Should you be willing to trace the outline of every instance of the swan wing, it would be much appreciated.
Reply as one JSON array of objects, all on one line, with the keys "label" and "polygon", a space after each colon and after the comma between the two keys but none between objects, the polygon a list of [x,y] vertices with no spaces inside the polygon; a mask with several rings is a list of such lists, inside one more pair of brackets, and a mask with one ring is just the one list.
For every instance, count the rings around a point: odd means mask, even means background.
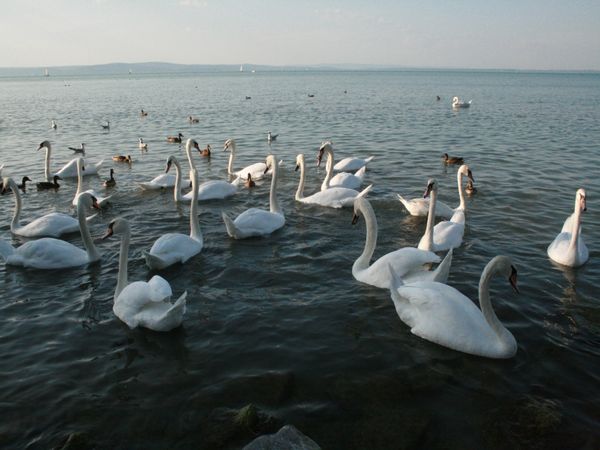
[{"label": "swan wing", "polygon": [[308,197],[305,197],[302,201],[305,203],[317,204],[322,206],[326,206],[336,208],[341,208],[345,206],[352,206],[354,200],[359,194],[356,190],[340,187],[333,187],[322,191],[318,192]]},{"label": "swan wing", "polygon": [[281,214],[268,211],[256,208],[252,208],[245,211],[237,217],[234,221],[235,226],[238,232],[241,237],[262,236],[270,234],[280,228],[285,224],[285,217]]},{"label": "swan wing", "polygon": [[461,245],[465,226],[463,223],[457,223],[450,221],[442,221],[435,225],[433,232],[433,240],[435,251],[441,251],[459,247]]},{"label": "swan wing", "polygon": [[[211,180],[199,185],[198,190],[198,201],[202,201],[218,199],[223,199],[233,195],[237,192],[237,187],[234,185],[225,181],[219,180]],[[193,191],[184,195],[184,199],[191,201],[192,199]]]},{"label": "swan wing", "polygon": [[7,264],[46,270],[75,267],[87,264],[89,261],[87,253],[83,250],[67,242],[53,238],[42,238],[37,240],[28,242],[15,249],[6,261]]},{"label": "swan wing", "polygon": [[344,187],[350,189],[357,189],[361,186],[362,182],[362,178],[356,176],[350,173],[342,172],[335,175],[330,181],[330,187]]},{"label": "swan wing", "polygon": [[45,215],[34,220],[28,224],[21,227],[14,232],[18,235],[31,238],[36,237],[58,237],[64,234],[79,232],[79,224],[77,219],[66,214],[54,212]]},{"label": "swan wing", "polygon": [[250,173],[253,180],[258,180],[263,178],[267,175],[272,175],[272,168],[265,174],[265,170],[267,167],[263,161],[259,163],[255,163],[244,168],[236,172],[235,171],[235,175],[244,179],[248,178],[247,177],[248,173]]},{"label": "swan wing", "polygon": [[[399,194],[397,194],[398,199],[412,216],[427,216],[429,208],[429,198],[412,198],[408,199],[403,197]],[[448,218],[452,217],[455,211],[445,203],[438,200],[436,203],[436,207],[435,212],[436,216]]]},{"label": "swan wing", "polygon": [[364,166],[373,159],[373,156],[364,159],[353,157],[348,157],[341,160],[334,165],[334,170],[341,172],[352,172],[358,170]]},{"label": "swan wing", "polygon": [[176,263],[184,263],[193,256],[199,253],[202,249],[203,244],[187,235],[179,233],[167,233],[157,239],[151,248],[149,253],[150,257],[145,257],[150,268],[155,269],[162,269]]},{"label": "swan wing", "polygon": [[583,238],[580,234],[577,241],[577,247],[571,247],[571,242],[572,232],[560,232],[555,238],[552,243],[548,246],[547,251],[548,256],[554,261],[560,264],[571,267],[577,267],[585,263],[589,257],[589,251],[584,242]]},{"label": "swan wing", "polygon": [[147,282],[151,292],[150,300],[155,302],[164,301],[169,301],[172,295],[172,290],[170,285],[167,280],[162,277],[158,275],[155,275]]},{"label": "swan wing", "polygon": [[176,175],[164,173],[157,176],[149,182],[140,183],[140,185],[143,189],[150,190],[158,190],[160,189],[174,187],[176,180]]}]

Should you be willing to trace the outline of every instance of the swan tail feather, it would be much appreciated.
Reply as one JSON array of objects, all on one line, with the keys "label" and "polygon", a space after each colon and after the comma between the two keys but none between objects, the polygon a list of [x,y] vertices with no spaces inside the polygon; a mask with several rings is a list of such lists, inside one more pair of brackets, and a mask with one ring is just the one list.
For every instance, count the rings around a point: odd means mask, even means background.
[{"label": "swan tail feather", "polygon": [[0,257],[6,261],[8,257],[14,253],[14,248],[7,242],[3,240],[0,240]]},{"label": "swan tail feather", "polygon": [[362,167],[357,171],[356,171],[354,175],[360,179],[362,181],[366,172],[366,165]]},{"label": "swan tail feather", "polygon": [[373,161],[374,156],[370,156],[370,157],[365,158],[365,164],[369,163],[372,159]]},{"label": "swan tail feather", "polygon": [[442,261],[435,270],[433,280],[434,281],[442,283],[446,283],[448,278],[453,256],[453,249],[451,248],[446,255]]},{"label": "swan tail feather", "polygon": [[166,262],[161,258],[150,253],[146,251],[142,252],[146,262],[146,263],[149,268],[154,270],[158,270],[162,269],[167,266]]},{"label": "swan tail feather", "polygon": [[373,186],[373,184],[372,184],[368,186],[359,193],[356,198],[361,198],[366,197],[368,193],[369,193]]},{"label": "swan tail feather", "polygon": [[237,229],[234,223],[228,215],[224,212],[222,212],[222,217],[226,227],[228,235],[233,238],[236,239],[238,234]]}]

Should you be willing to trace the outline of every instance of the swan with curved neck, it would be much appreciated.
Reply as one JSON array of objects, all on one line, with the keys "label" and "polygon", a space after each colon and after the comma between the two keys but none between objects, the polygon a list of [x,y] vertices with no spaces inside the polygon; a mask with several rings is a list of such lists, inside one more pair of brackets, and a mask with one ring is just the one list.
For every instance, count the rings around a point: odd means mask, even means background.
[{"label": "swan with curved neck", "polygon": [[[457,172],[457,187],[459,195],[460,203],[458,207],[453,209],[446,204],[438,200],[436,201],[435,214],[441,217],[449,218],[454,214],[457,209],[464,209],[466,205],[464,191],[462,186],[463,182],[463,176],[467,176],[472,183],[473,179],[472,173],[467,165],[462,165]],[[417,198],[407,199],[398,194],[397,197],[407,210],[411,216],[428,216],[429,208],[430,198]]]},{"label": "swan with curved neck", "polygon": [[113,233],[121,235],[117,283],[114,296],[113,311],[117,317],[133,329],[139,326],[156,331],[169,331],[181,325],[186,309],[187,290],[173,303],[170,302],[172,292],[170,284],[163,278],[157,275],[153,276],[148,282],[139,281],[128,284],[128,253],[131,235],[129,224],[125,219],[117,218],[110,223],[108,230],[103,239],[110,237]]},{"label": "swan with curved neck", "polygon": [[589,259],[589,252],[581,234],[581,214],[587,211],[586,198],[586,191],[580,187],[576,193],[574,213],[566,219],[561,231],[547,249],[548,256],[554,261],[560,264],[571,267],[577,267],[582,265]]},{"label": "swan with curved neck", "polygon": [[154,270],[160,270],[177,263],[185,264],[192,257],[200,253],[203,247],[203,238],[200,227],[198,217],[198,209],[197,194],[198,196],[197,182],[198,178],[196,169],[191,169],[193,195],[190,210],[190,235],[186,235],[179,233],[168,233],[163,235],[155,241],[149,252],[145,252],[144,255],[148,267]]},{"label": "swan with curved neck", "polygon": [[331,187],[345,187],[351,189],[357,189],[362,185],[366,169],[366,165],[362,167],[354,174],[343,172],[333,175],[334,167],[334,154],[331,142],[327,141],[323,142],[319,150],[317,167],[320,165],[323,155],[327,154],[326,169],[326,175],[321,186],[322,191],[330,188]]},{"label": "swan with curved neck", "polygon": [[459,100],[459,97],[455,96],[452,101],[452,107],[455,108],[467,108],[471,106],[472,100],[467,101],[469,102]]},{"label": "swan with curved neck", "polygon": [[255,236],[266,236],[283,227],[285,223],[285,217],[277,198],[278,169],[276,160],[273,155],[269,155],[266,160],[265,166],[265,170],[272,170],[273,173],[271,181],[269,203],[270,201],[270,207],[269,211],[257,208],[251,208],[243,212],[234,221],[224,212],[221,213],[229,236],[236,239],[242,239]]},{"label": "swan with curved neck", "polygon": [[300,178],[298,187],[295,196],[295,200],[307,204],[316,204],[322,206],[337,208],[348,207],[352,207],[356,198],[361,197],[365,197],[371,189],[373,185],[370,185],[359,193],[358,191],[351,189],[340,187],[333,187],[326,190],[317,192],[307,197],[304,197],[305,171],[305,160],[303,154],[298,154],[296,160],[296,171],[300,170]]},{"label": "swan with curved neck", "polygon": [[[50,182],[53,176],[57,175],[63,178],[72,178],[77,177],[77,158],[72,159],[69,163],[65,164],[59,171],[54,174],[50,172],[51,143],[45,139],[39,146],[37,150],[44,148],[46,149],[45,160],[45,174],[46,182]],[[97,175],[99,168],[103,165],[103,160],[102,160],[94,164],[88,164],[88,167],[84,175]]]},{"label": "swan with curved neck", "polygon": [[480,309],[467,297],[454,288],[438,282],[418,282],[404,285],[401,280],[393,274],[390,292],[399,318],[410,327],[412,333],[428,341],[465,353],[491,358],[509,358],[515,355],[517,350],[517,343],[513,335],[503,325],[497,317],[491,304],[489,293],[489,286],[493,277],[499,275],[506,277],[517,293],[517,271],[507,256],[496,256],[487,264],[482,273],[479,284],[479,297]]},{"label": "swan with curved neck", "polygon": [[435,271],[424,270],[424,264],[439,263],[441,258],[432,252],[410,247],[405,247],[383,255],[370,265],[377,242],[378,226],[375,214],[369,201],[365,198],[357,198],[354,203],[354,214],[352,223],[356,224],[360,216],[364,217],[366,225],[366,238],[364,250],[354,263],[352,267],[352,274],[356,280],[381,288],[389,289],[391,280],[389,266],[394,273],[406,283],[411,283],[417,281],[437,281],[445,284],[448,276],[452,260],[452,250],[450,250],[444,259],[438,266]]},{"label": "swan with curved neck", "polygon": [[85,171],[86,171],[83,160],[80,156],[79,158],[75,158],[77,173],[78,182],[77,186],[77,190],[73,199],[72,203],[75,207],[78,203],[78,199],[83,192],[89,193],[96,198],[99,206],[101,207],[105,205],[110,199],[112,195],[104,197],[92,189],[87,190],[82,192],[83,186],[83,176]]},{"label": "swan with curved neck", "polygon": [[[230,183],[222,180],[210,180],[197,185],[197,201],[202,201],[223,199],[231,196],[237,193],[237,189],[240,180],[239,176]],[[192,169],[196,168],[193,158],[192,148],[199,149],[197,142],[189,138],[186,144],[186,152],[189,164]],[[180,201],[192,202],[193,192],[190,192],[180,197]]]},{"label": "swan with curved neck", "polygon": [[15,208],[11,222],[10,229],[13,234],[29,238],[50,237],[58,237],[62,235],[79,231],[79,223],[77,219],[66,214],[62,213],[53,212],[40,217],[25,225],[20,226],[20,216],[22,208],[22,198],[16,184],[12,178],[6,177],[3,181],[3,191],[10,189],[14,192]]},{"label": "swan with curved neck", "polygon": [[[434,226],[436,202],[437,200],[437,181],[434,179],[429,179],[424,197],[431,196],[429,206],[429,210],[425,232],[420,241],[417,248],[436,252],[458,247],[461,245],[465,226],[465,214],[466,206],[462,185],[459,185],[459,194],[461,198],[461,203],[456,209],[450,220],[440,222]],[[460,166],[465,167],[468,171],[468,166]]]},{"label": "swan with curved neck", "polygon": [[247,173],[251,173],[252,179],[257,180],[264,178],[266,176],[271,176],[273,172],[272,168],[268,168],[264,162],[255,163],[245,167],[242,169],[234,172],[233,165],[236,153],[236,144],[234,139],[227,139],[224,144],[223,151],[230,151],[228,166],[228,174],[237,177],[247,177]]},{"label": "swan with curved neck", "polygon": [[79,198],[77,210],[78,223],[84,245],[85,251],[65,241],[47,237],[25,243],[18,248],[14,248],[4,241],[0,241],[0,256],[5,259],[6,264],[39,269],[63,269],[81,266],[98,261],[101,256],[94,244],[86,220],[86,212],[90,207],[99,208],[95,198],[84,192]]}]

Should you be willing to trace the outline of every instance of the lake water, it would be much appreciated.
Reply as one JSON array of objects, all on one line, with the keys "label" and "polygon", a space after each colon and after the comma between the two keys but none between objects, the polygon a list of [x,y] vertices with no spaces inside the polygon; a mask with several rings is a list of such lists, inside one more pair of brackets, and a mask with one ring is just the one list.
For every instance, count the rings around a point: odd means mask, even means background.
[{"label": "lake water", "polygon": [[[138,184],[163,172],[168,155],[177,155],[186,168],[183,147],[167,143],[165,137],[180,132],[214,148],[211,160],[195,159],[202,179],[226,179],[227,153],[220,151],[226,138],[237,139],[237,168],[262,160],[271,151],[283,160],[278,195],[287,219],[285,227],[268,238],[237,241],[228,238],[220,216],[223,210],[235,216],[250,206],[268,207],[268,182],[223,201],[200,204],[200,221],[205,243],[202,253],[185,264],[162,271],[177,296],[187,289],[188,307],[183,326],[167,334],[129,329],[112,314],[119,245],[117,237],[99,243],[103,261],[89,268],[60,271],[34,271],[0,265],[0,385],[2,412],[0,446],[6,448],[51,448],[70,441],[94,448],[240,448],[258,435],[291,423],[326,449],[479,448],[600,448],[600,296],[600,214],[599,210],[600,74],[402,71],[398,72],[334,72],[242,73],[0,80],[0,159],[5,175],[43,179],[43,154],[35,149],[46,138],[53,144],[53,169],[73,158],[67,147],[86,142],[88,161],[106,160],[99,176],[85,179],[97,191],[113,166],[117,182],[112,203],[91,226],[93,236],[101,236],[112,218],[127,217],[132,227],[129,280],[150,279],[142,255],[163,232],[189,232],[188,205],[174,205],[171,192],[143,192]],[[425,228],[425,219],[408,216],[395,194],[421,195],[430,176],[438,178],[441,200],[456,206],[456,168],[442,166],[441,153],[463,156],[473,171],[479,193],[468,199],[467,225],[462,246],[456,250],[448,283],[476,301],[480,272],[497,253],[510,256],[519,272],[520,295],[499,277],[492,284],[492,302],[500,319],[518,340],[518,353],[510,360],[490,360],[449,350],[415,337],[397,316],[388,291],[361,284],[353,278],[350,268],[365,244],[364,220],[352,227],[352,212],[299,204],[293,199],[299,176],[293,171],[295,155],[303,152],[307,159],[307,195],[318,189],[325,170],[314,167],[318,145],[332,138],[337,157],[374,155],[365,179],[375,187],[369,195],[380,225],[376,257],[403,246],[416,246]],[[583,216],[583,235],[590,252],[590,262],[573,271],[549,261],[545,251],[572,210],[578,187],[588,190],[588,210]],[[26,191],[23,222],[52,210],[68,211],[77,184],[71,179],[56,192]],[[1,237],[19,245],[8,229],[13,209],[12,195],[0,197]],[[232,414],[250,403],[256,406],[260,416],[246,425],[232,425]],[[474,102],[470,109],[453,111],[449,104],[454,94]],[[111,161],[114,154],[132,154],[131,167]],[[141,155],[136,144],[142,136],[150,149]],[[269,147],[265,134],[270,130],[280,137]],[[199,124],[188,124],[189,114],[200,118]],[[81,246],[79,235],[67,239]],[[109,119],[110,131],[100,128]]]}]

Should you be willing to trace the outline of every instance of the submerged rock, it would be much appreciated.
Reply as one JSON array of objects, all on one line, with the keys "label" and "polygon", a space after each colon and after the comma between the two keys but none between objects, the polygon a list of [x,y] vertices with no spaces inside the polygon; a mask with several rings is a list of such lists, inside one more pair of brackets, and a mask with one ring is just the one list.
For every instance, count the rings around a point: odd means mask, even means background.
[{"label": "submerged rock", "polygon": [[322,448],[311,439],[302,433],[292,425],[286,425],[280,429],[277,433],[269,435],[264,435],[257,438],[244,447],[243,450],[319,450]]}]

